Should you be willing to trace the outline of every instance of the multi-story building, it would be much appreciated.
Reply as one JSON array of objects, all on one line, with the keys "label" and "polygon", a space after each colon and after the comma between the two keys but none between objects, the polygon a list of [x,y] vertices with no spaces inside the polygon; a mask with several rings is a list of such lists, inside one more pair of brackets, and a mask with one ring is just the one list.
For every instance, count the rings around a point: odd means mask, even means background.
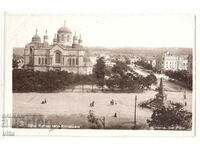
[{"label": "multi-story building", "polygon": [[178,56],[179,55],[173,55],[168,52],[165,52],[163,60],[164,62],[163,61],[164,68],[163,66],[164,71],[169,70],[177,71],[178,70],[187,70],[188,63],[188,59],[186,55],[182,55]]},{"label": "multi-story building", "polygon": [[32,38],[31,42],[25,46],[24,51],[24,65],[25,69],[31,69],[35,71],[41,71],[58,70],[71,72],[79,74],[91,74],[93,66],[92,67],[91,61],[89,56],[85,54],[85,50],[83,46],[82,45],[82,40],[80,35],[79,39],[76,34],[76,32],[72,38],[72,31],[68,28],[66,26],[64,22],[64,26],[59,29],[53,40],[53,44],[51,46],[48,42],[48,38],[47,31],[46,32],[43,39],[43,43],[42,44],[41,39],[36,30],[36,33]]},{"label": "multi-story building", "polygon": [[175,71],[178,70],[178,66],[179,58],[178,56],[170,54],[169,52],[165,52],[164,54],[163,61],[163,69],[164,71],[171,70]]},{"label": "multi-story building", "polygon": [[187,70],[188,68],[188,56],[186,55],[183,55],[179,56],[178,66],[178,70]]},{"label": "multi-story building", "polygon": [[145,62],[149,64],[154,68],[156,67],[156,60],[155,56],[150,56],[152,57],[148,56],[146,58],[145,56],[144,62]]},{"label": "multi-story building", "polygon": [[190,74],[194,73],[193,72],[193,60],[192,55],[189,55],[188,58],[188,65],[187,69]]},{"label": "multi-story building", "polygon": [[[172,55],[171,53],[167,52],[165,52],[163,56],[157,59],[158,65],[162,65],[159,67],[161,71],[166,71],[170,70],[174,71],[183,70],[188,70],[188,56],[186,55]],[[159,62],[160,59],[160,64]]]}]

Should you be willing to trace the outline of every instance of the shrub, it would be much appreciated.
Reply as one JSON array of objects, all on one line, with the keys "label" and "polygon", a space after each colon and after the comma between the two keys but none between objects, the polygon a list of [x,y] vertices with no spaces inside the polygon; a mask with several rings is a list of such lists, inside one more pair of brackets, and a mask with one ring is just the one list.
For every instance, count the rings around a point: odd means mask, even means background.
[{"label": "shrub", "polygon": [[101,129],[105,128],[105,117],[101,118],[96,117],[93,111],[91,110],[90,109],[88,116],[87,115],[88,121],[90,124],[90,128],[95,129]]},{"label": "shrub", "polygon": [[192,90],[192,87],[193,83],[192,85],[193,80],[192,78],[192,74],[190,74],[185,70],[182,70],[178,71],[167,71],[166,70],[165,75],[169,76],[169,77],[179,81],[185,84],[186,87]]},{"label": "shrub", "polygon": [[167,107],[163,107],[159,109],[159,108],[154,110],[152,116],[151,115],[151,120],[147,119],[147,123],[148,123],[150,127],[154,127],[156,129],[170,129],[174,130],[175,129],[188,130],[192,128],[192,113],[185,110],[184,110],[182,105],[178,103],[174,103],[173,105]]},{"label": "shrub", "polygon": [[65,71],[52,71],[44,72],[28,70],[15,70],[14,68],[13,73],[13,92],[52,92],[60,90],[64,90],[66,87],[67,86],[75,84],[90,84],[92,81],[92,76],[90,75],[76,75],[72,73],[69,73]]}]

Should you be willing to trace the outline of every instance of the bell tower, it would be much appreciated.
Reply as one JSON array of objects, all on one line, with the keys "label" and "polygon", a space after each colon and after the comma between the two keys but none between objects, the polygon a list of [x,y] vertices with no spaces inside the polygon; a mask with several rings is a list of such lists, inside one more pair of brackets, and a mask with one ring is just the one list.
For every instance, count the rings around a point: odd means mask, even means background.
[{"label": "bell tower", "polygon": [[72,46],[73,48],[77,48],[79,46],[78,42],[78,38],[76,34],[76,31],[73,37],[73,42]]}]

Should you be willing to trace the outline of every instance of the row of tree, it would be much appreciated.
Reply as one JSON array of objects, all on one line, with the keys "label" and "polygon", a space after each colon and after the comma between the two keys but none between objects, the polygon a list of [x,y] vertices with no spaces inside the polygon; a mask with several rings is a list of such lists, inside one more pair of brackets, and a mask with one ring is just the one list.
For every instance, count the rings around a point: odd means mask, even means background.
[{"label": "row of tree", "polygon": [[128,67],[126,63],[118,61],[116,63],[113,67],[109,68],[105,66],[104,58],[97,59],[97,63],[94,67],[92,75],[81,75],[65,72],[67,71],[50,71],[44,72],[22,69],[23,70],[13,69],[13,92],[52,92],[66,89],[67,88],[72,88],[76,85],[82,85],[87,84],[96,85],[102,89],[102,91],[106,87],[112,91],[117,90],[123,90],[121,91],[130,90],[136,91],[139,90],[143,90],[145,87],[148,88],[153,84],[157,82],[155,75],[151,74],[146,77],[141,76]]},{"label": "row of tree", "polygon": [[56,91],[63,90],[69,86],[72,86],[76,84],[90,84],[92,81],[92,76],[90,75],[76,75],[72,73],[69,73],[65,71],[52,71],[44,72],[28,70],[22,70],[14,69],[13,72],[13,92],[52,92]]},{"label": "row of tree", "polygon": [[135,64],[143,67],[146,69],[151,70],[153,70],[153,68],[151,64],[144,62],[146,61],[141,60],[136,62],[135,63]]},{"label": "row of tree", "polygon": [[105,64],[104,59],[103,57],[99,59],[98,58],[97,63],[94,67],[93,73],[95,78],[97,82],[96,84],[101,87],[103,88],[105,85],[110,89],[113,91],[117,89],[124,90],[135,90],[133,91],[139,90],[143,90],[145,87],[148,88],[153,84],[155,84],[157,83],[157,79],[154,74],[151,74],[146,77],[144,77],[140,75],[134,71],[129,67],[128,66],[126,62],[118,61],[116,61],[116,64],[111,68],[106,67]]},{"label": "row of tree", "polygon": [[152,66],[151,64],[144,62],[146,61],[141,60],[134,63],[137,64],[135,65],[141,66],[146,69],[148,70],[152,70],[154,72],[159,72],[157,68]]},{"label": "row of tree", "polygon": [[179,81],[183,83],[184,83],[184,85],[188,88],[192,90],[192,84],[193,86],[192,82],[193,84],[192,74],[190,74],[185,70],[182,70],[178,71],[165,71],[165,75],[169,76],[169,77]]}]

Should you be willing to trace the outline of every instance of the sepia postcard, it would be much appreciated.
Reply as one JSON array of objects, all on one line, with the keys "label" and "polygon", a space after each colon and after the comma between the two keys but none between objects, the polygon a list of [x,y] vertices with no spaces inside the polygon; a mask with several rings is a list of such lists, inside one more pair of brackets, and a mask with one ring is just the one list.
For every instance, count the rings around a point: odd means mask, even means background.
[{"label": "sepia postcard", "polygon": [[5,70],[4,92],[2,106],[3,111],[1,115],[1,128],[3,136],[23,136],[27,135],[48,136],[195,136],[195,130],[195,15],[183,14],[67,14],[11,13],[1,13],[3,25],[1,35],[1,42],[4,43],[4,72]]}]

